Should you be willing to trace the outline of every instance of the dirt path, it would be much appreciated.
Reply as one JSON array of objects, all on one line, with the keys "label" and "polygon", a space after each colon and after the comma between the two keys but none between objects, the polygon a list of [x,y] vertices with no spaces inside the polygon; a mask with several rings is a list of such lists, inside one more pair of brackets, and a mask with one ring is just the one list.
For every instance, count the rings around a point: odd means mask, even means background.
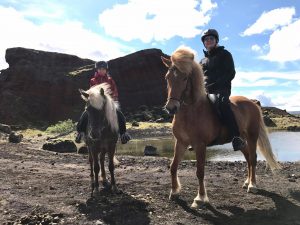
[{"label": "dirt path", "polygon": [[87,156],[74,154],[59,154],[37,149],[31,144],[18,144],[0,143],[0,218],[1,224],[59,224],[126,224],[131,225],[154,224],[227,224],[234,225],[249,224],[280,225],[300,225],[300,163],[285,163],[283,171],[279,174],[275,175],[265,171],[263,162],[258,162],[258,187],[262,189],[256,194],[247,194],[245,190],[241,188],[246,174],[246,164],[242,162],[207,162],[206,167],[206,183],[210,204],[203,209],[194,210],[190,207],[197,190],[197,180],[195,174],[195,162],[186,161],[181,164],[179,174],[183,187],[181,197],[174,201],[169,201],[170,180],[168,166],[171,160],[164,158],[118,156],[121,164],[116,170],[116,178],[121,194],[115,194],[102,190],[96,198],[90,198],[89,177],[89,167],[87,161]]}]

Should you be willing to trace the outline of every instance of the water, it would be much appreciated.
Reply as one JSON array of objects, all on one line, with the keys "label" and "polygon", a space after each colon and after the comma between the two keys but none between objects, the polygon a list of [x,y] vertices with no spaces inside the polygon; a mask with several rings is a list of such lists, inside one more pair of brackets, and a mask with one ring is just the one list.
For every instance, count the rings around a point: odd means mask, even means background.
[{"label": "water", "polygon": [[[276,132],[271,132],[269,136],[273,151],[279,161],[300,161],[300,132],[285,132],[280,131]],[[155,146],[158,150],[159,157],[160,156],[172,158],[173,154],[174,139],[170,136],[169,138],[157,139],[131,140],[128,144],[124,145],[118,145],[117,154],[121,154],[138,156],[142,156],[145,154],[143,152],[146,145],[150,145]],[[220,145],[207,148],[207,154],[206,158],[210,161],[232,161],[245,160],[243,155],[240,151],[234,152],[230,143],[224,145]],[[186,151],[184,159],[188,160],[195,159],[195,152]],[[264,159],[258,152],[258,159],[260,160]]]}]

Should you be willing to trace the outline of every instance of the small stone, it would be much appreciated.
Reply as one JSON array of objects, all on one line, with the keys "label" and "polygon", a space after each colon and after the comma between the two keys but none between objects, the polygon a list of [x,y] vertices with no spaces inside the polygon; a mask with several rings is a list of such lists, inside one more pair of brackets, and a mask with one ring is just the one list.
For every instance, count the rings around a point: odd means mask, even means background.
[{"label": "small stone", "polygon": [[147,156],[156,156],[158,155],[157,150],[157,148],[155,147],[150,145],[146,145],[144,151],[144,155]]},{"label": "small stone", "polygon": [[139,127],[139,123],[137,121],[133,121],[131,125],[135,127]]},{"label": "small stone", "polygon": [[96,225],[102,225],[104,223],[102,221],[98,220],[97,220],[95,224]]},{"label": "small stone", "polygon": [[294,178],[289,178],[288,181],[291,182],[296,182],[296,179]]}]

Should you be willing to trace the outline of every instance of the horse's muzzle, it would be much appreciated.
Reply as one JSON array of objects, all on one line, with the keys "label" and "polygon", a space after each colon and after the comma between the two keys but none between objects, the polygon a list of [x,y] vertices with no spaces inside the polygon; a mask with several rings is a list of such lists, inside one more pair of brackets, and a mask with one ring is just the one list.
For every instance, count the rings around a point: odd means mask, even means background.
[{"label": "horse's muzzle", "polygon": [[173,115],[177,113],[178,109],[175,105],[174,107],[165,107],[166,112],[167,111],[169,115]]},{"label": "horse's muzzle", "polygon": [[177,113],[180,107],[180,103],[179,101],[175,101],[171,99],[170,101],[169,99],[165,106],[165,108],[164,106],[165,110],[169,113],[167,114],[173,115]]}]

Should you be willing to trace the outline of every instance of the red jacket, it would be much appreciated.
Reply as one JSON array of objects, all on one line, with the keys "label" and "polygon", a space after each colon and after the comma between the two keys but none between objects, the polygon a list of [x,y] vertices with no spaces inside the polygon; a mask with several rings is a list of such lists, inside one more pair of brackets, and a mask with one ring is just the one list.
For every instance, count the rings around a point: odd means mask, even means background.
[{"label": "red jacket", "polygon": [[96,72],[93,78],[91,78],[90,83],[90,87],[92,87],[92,86],[104,83],[108,83],[110,87],[112,94],[112,98],[116,101],[118,101],[118,91],[116,85],[114,81],[111,77],[112,76],[106,75],[108,74],[102,75]]}]

